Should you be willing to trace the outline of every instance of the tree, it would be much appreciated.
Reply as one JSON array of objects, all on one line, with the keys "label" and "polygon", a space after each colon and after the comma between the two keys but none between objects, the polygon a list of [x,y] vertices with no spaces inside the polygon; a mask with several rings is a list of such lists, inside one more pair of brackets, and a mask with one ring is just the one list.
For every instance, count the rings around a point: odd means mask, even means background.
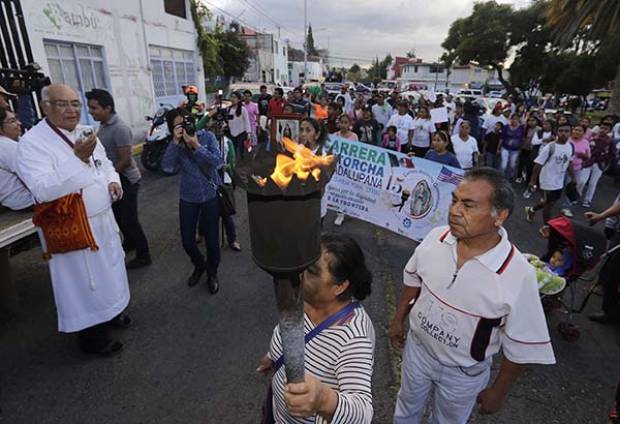
[{"label": "tree", "polygon": [[[616,0],[551,0],[547,12],[548,23],[553,32],[555,38],[561,46],[568,46],[580,31],[587,30],[592,40],[605,40],[610,38],[617,40],[620,33],[620,2]],[[608,108],[609,113],[620,114],[620,61],[615,66],[615,75],[612,87],[612,92]]]},{"label": "tree", "polygon": [[498,78],[508,91],[513,92],[513,87],[505,79],[503,73],[503,67],[509,53],[511,37],[511,21],[514,11],[510,5],[499,4],[495,1],[490,1],[483,3],[475,3],[472,14],[467,17],[458,19],[452,23],[447,37],[441,45],[447,52],[446,57],[452,62],[457,62],[461,64],[466,64],[473,61],[482,66],[490,66],[497,72]]},{"label": "tree", "polygon": [[191,0],[190,5],[190,9],[192,17],[197,33],[197,46],[202,58],[204,71],[208,75],[220,75],[222,71],[220,64],[219,57],[220,44],[217,35],[220,26],[216,26],[215,33],[211,33],[205,30],[203,23],[211,17],[210,13],[206,6],[197,0]]},{"label": "tree", "polygon": [[314,41],[312,29],[311,25],[308,26],[308,31],[306,39],[306,43],[307,53],[310,56],[318,56],[318,53],[314,44]]},{"label": "tree", "polygon": [[411,50],[406,53],[406,57],[411,59],[412,58],[416,58],[416,56],[415,49],[413,49]]},{"label": "tree", "polygon": [[383,79],[387,79],[387,73],[388,67],[392,64],[393,58],[389,52],[381,62],[377,56],[375,60],[371,66],[368,71],[368,76],[373,82],[378,83]]},{"label": "tree", "polygon": [[511,21],[511,35],[510,44],[515,47],[515,57],[510,69],[510,84],[517,88],[527,97],[533,96],[538,90],[554,53],[557,49],[550,42],[551,38],[549,30],[546,25],[546,14],[547,2],[538,0],[529,7],[514,12]]},{"label": "tree", "polygon": [[218,33],[218,37],[220,45],[219,54],[219,62],[223,71],[223,76],[230,78],[230,77],[241,78],[249,66],[249,58],[253,55],[246,43],[242,40],[237,32],[227,31]]},{"label": "tree", "polygon": [[349,70],[349,72],[355,73],[359,73],[361,68],[360,67],[358,64],[353,64]]}]

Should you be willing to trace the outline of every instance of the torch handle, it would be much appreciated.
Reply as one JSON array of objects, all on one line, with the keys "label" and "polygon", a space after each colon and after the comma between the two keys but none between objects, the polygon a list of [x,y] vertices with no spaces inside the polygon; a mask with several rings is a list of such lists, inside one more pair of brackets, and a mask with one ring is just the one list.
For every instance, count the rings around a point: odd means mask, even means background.
[{"label": "torch handle", "polygon": [[305,365],[304,350],[305,346],[303,296],[303,292],[299,274],[296,275],[285,278],[274,277],[277,303],[279,314],[279,326],[285,361],[285,371],[288,383],[293,383],[304,382],[304,371]]}]

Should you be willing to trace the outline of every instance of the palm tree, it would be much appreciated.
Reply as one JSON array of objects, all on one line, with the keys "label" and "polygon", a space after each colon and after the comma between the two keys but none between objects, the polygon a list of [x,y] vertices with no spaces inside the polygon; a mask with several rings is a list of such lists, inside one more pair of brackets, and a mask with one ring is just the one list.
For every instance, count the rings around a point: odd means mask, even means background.
[{"label": "palm tree", "polygon": [[[547,12],[547,20],[557,41],[564,46],[568,45],[582,28],[588,28],[593,39],[601,39],[620,34],[620,1],[616,0],[551,0]],[[613,83],[611,96],[608,108],[609,113],[620,114],[620,63]]]}]

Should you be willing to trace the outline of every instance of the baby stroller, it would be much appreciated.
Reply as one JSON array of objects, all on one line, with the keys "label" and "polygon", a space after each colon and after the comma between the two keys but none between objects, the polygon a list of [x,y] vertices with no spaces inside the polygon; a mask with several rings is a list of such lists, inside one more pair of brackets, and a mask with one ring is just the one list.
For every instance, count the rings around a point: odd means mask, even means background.
[{"label": "baby stroller", "polygon": [[[580,337],[580,329],[573,321],[573,314],[582,312],[594,290],[598,273],[604,262],[603,258],[613,251],[606,252],[606,238],[601,232],[585,224],[561,216],[548,221],[549,232],[547,252],[541,259],[547,263],[554,251],[568,249],[573,258],[572,267],[564,276],[566,280],[566,288],[561,292],[552,296],[542,296],[541,298],[545,312],[558,308],[567,314],[567,320],[560,322],[557,327],[558,331],[567,341],[574,342]],[[576,309],[577,295],[576,283],[578,280],[589,281],[593,283],[591,287],[580,306]],[[568,291],[568,300],[564,293]]]}]

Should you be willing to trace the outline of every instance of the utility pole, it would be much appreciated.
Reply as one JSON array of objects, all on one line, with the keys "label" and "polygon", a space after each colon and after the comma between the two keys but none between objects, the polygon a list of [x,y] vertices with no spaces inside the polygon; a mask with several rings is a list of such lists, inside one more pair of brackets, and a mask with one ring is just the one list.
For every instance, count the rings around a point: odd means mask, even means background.
[{"label": "utility pole", "polygon": [[307,32],[308,34],[307,23],[307,0],[304,0],[304,79],[303,77],[304,83],[307,81],[307,41],[308,37]]}]

